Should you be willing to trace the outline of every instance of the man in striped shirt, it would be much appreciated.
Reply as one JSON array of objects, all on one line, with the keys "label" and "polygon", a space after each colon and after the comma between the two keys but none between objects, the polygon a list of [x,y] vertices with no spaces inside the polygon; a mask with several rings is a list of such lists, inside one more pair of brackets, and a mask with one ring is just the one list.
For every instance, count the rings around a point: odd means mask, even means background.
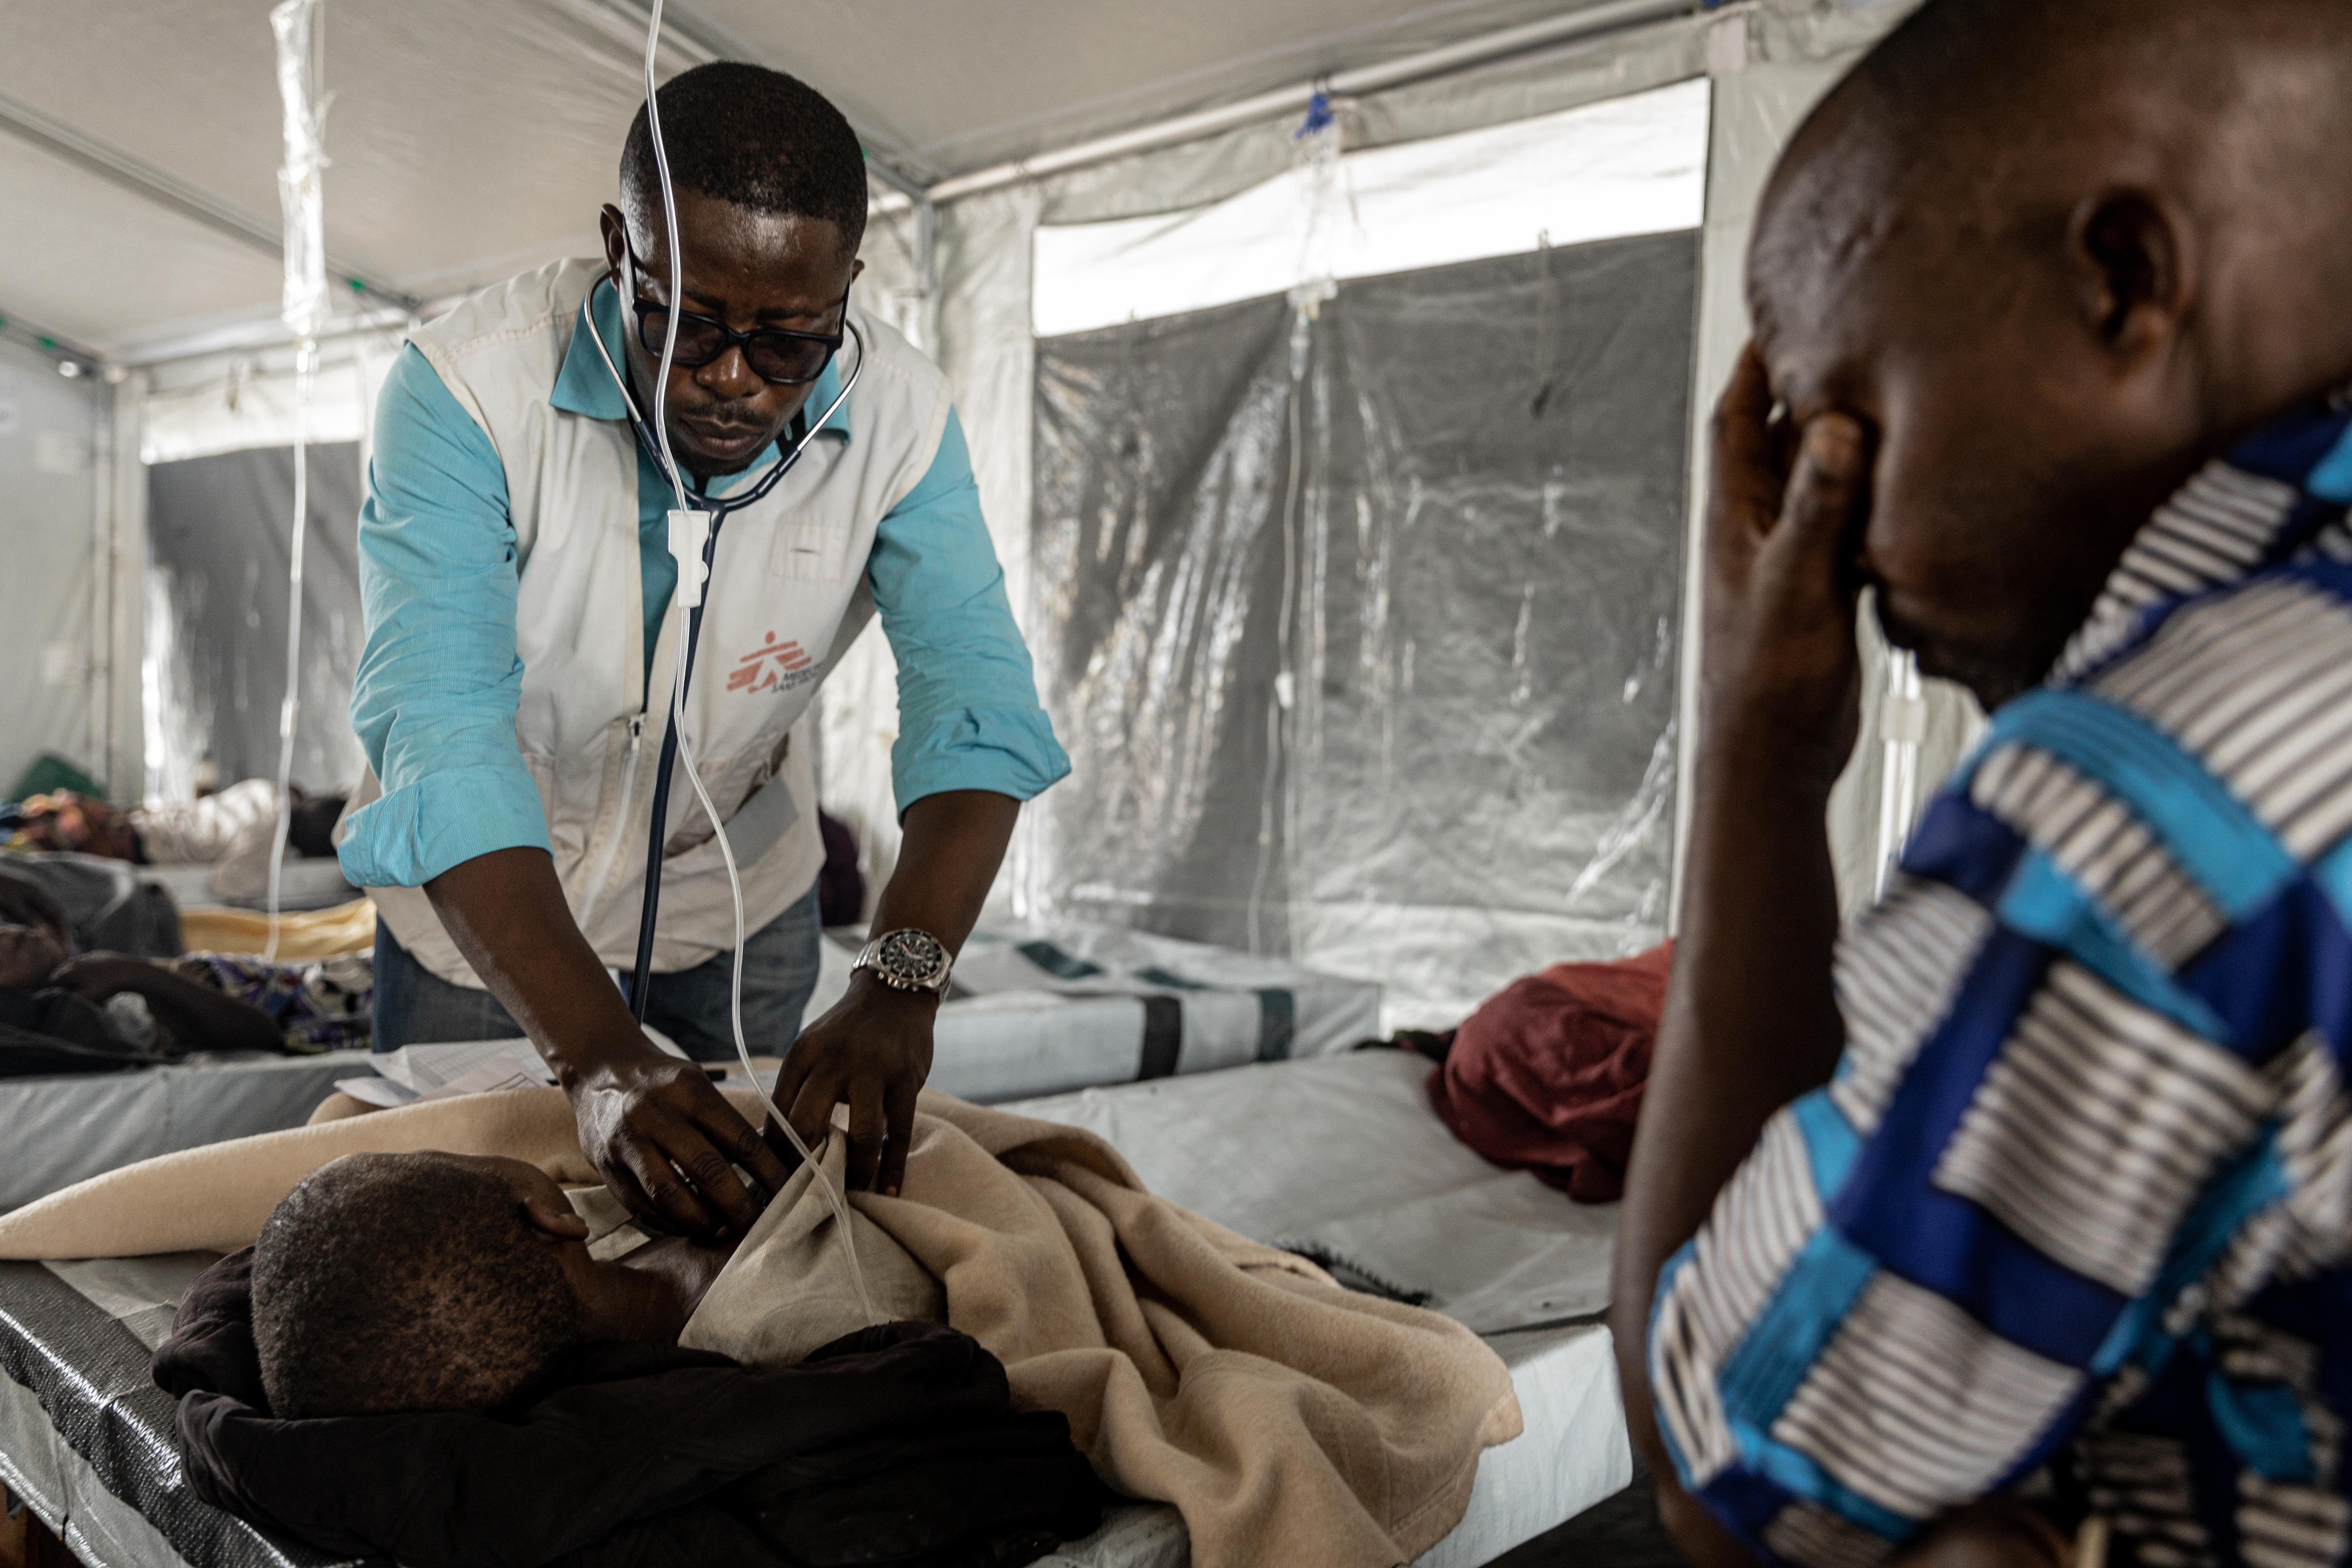
[{"label": "man in striped shirt", "polygon": [[[1813,114],[1775,174],[1749,262],[1757,335],[1717,418],[1704,721],[1686,918],[1622,1215],[1615,1324],[1631,1426],[1657,1472],[1666,1524],[1696,1561],[1859,1568],[1903,1554],[1977,1563],[2049,1561],[2093,1517],[2120,1559],[2154,1565],[2341,1563],[2352,1519],[2343,1429],[2352,1396],[2352,5],[2316,0],[1928,0]],[[1866,585],[1888,635],[1994,710],[1990,736],[1925,815],[1889,897],[1840,942],[1822,813],[1855,733],[1854,594]]]}]

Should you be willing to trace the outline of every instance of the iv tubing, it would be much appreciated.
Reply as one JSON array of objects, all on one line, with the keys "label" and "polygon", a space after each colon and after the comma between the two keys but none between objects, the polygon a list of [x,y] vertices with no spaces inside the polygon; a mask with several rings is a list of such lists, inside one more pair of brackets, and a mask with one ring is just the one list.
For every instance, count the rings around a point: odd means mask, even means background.
[{"label": "iv tubing", "polygon": [[292,763],[299,716],[305,541],[307,532],[309,419],[318,363],[317,334],[329,315],[324,274],[320,178],[326,100],[320,92],[324,65],[324,18],[316,0],[281,0],[269,13],[277,43],[277,72],[284,117],[285,159],[278,180],[286,226],[282,318],[297,337],[293,507],[289,535],[286,668],[280,710],[274,825],[268,873],[266,962],[275,963],[280,946],[283,861],[290,834]]},{"label": "iv tubing", "polygon": [[[841,1192],[755,1075],[742,1025],[741,994],[746,934],[743,896],[739,871],[723,822],[698,773],[692,745],[686,738],[685,704],[695,643],[701,621],[700,583],[697,583],[686,647],[676,663],[664,763],[672,740],[691,787],[711,824],[729,876],[734,919],[733,963],[730,978],[730,1024],[738,1057],[747,1079],[821,1188],[836,1222],[861,1311],[869,1324],[878,1323],[857,1254],[849,1211]],[[646,100],[649,136],[657,173],[667,230],[670,304],[653,396],[652,420],[663,466],[681,511],[694,510],[670,448],[665,416],[667,383],[673,363],[678,316],[677,302],[683,295],[682,256],[674,192],[661,132],[655,71],[664,0],[652,0],[645,60]],[[702,546],[700,568],[706,581],[715,553],[719,520],[714,520]],[[649,824],[653,856],[658,856],[667,824],[657,819]],[[678,562],[680,586],[685,587],[688,563]],[[642,1016],[642,997],[631,998]],[[651,935],[649,920],[640,944]],[[659,782],[667,784],[667,765]]]},{"label": "iv tubing", "polygon": [[[801,432],[763,478],[747,492],[716,503],[707,496],[691,497],[712,519],[700,555],[701,582],[708,582],[714,561],[717,537],[726,515],[763,497],[801,458],[816,429],[824,428],[845,402],[861,376],[865,354],[863,335],[851,321],[846,329],[858,344],[858,356],[832,403],[812,426],[800,416]],[[634,1016],[643,1024],[649,998],[649,977],[660,890],[661,847],[659,837],[648,837],[638,942],[628,993]],[[657,463],[662,458],[639,413],[633,392],[595,331],[584,303],[582,312],[590,339],[631,411],[631,425],[644,451]],[[650,821],[666,826],[672,768],[677,757],[675,725],[667,726],[659,753]],[[617,836],[610,843],[590,884],[591,909],[600,903],[619,842]],[[682,658],[689,682],[699,634],[700,614],[698,594],[688,621]],[[636,732],[633,731],[631,758],[617,820],[625,820],[634,788]]]},{"label": "iv tubing", "polygon": [[276,816],[267,889],[268,933],[263,961],[273,964],[277,960],[281,931],[281,875],[290,833],[290,778],[299,711],[305,541],[307,532],[307,425],[317,353],[315,342],[306,337],[297,350],[293,518],[290,531],[287,651],[276,788]]}]

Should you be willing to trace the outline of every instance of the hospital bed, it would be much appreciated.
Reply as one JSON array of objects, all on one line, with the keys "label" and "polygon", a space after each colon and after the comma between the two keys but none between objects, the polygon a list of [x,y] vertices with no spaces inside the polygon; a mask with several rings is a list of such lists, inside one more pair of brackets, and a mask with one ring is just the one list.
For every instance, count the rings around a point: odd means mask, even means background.
[{"label": "hospital bed", "polygon": [[[290,912],[331,907],[357,898],[361,893],[344,879],[339,862],[333,859],[307,858],[289,851],[280,861],[280,908]],[[215,867],[208,864],[143,866],[137,870],[140,880],[163,886],[183,910],[222,904],[210,881]],[[232,907],[261,908],[261,900],[231,901]]]},{"label": "hospital bed", "polygon": [[[1342,1051],[1379,1032],[1379,986],[1316,973],[1289,963],[1102,926],[1019,927],[973,938],[958,967],[955,994],[938,1012],[931,1084],[961,1098],[987,1104],[1073,1089]],[[0,1080],[0,1121],[9,1154],[0,1164],[0,1212],[109,1169],[166,1152],[297,1125],[340,1084],[373,1076],[377,1068],[363,1052],[303,1058],[251,1056],[116,1075]],[[816,1016],[847,989],[855,943],[828,934],[809,1017]],[[538,1067],[527,1047],[513,1058],[526,1070]],[[383,1104],[403,1098],[388,1087]]]},{"label": "hospital bed", "polygon": [[162,1153],[299,1125],[341,1079],[369,1071],[367,1052],[347,1049],[308,1058],[259,1053],[223,1053],[185,1063],[116,1073],[0,1079],[0,1212],[16,1207],[92,1175]]},{"label": "hospital bed", "polygon": [[[1095,1130],[1118,1143],[1153,1188],[1249,1234],[1324,1258],[1342,1277],[1413,1295],[1484,1333],[1509,1367],[1527,1422],[1524,1436],[1483,1456],[1466,1518],[1421,1561],[1429,1568],[1473,1568],[1616,1492],[1633,1473],[1602,1311],[1614,1211],[1575,1206],[1527,1174],[1501,1172],[1454,1142],[1429,1110],[1421,1083],[1428,1064],[1402,1051],[1370,1050],[1015,1101],[1010,1109]],[[189,1257],[0,1267],[0,1479],[94,1568],[311,1568],[332,1561],[199,1503],[184,1489],[173,1434],[173,1402],[146,1377],[147,1354],[166,1331],[177,1295],[210,1258]],[[1113,1510],[1097,1533],[1045,1559],[1052,1568],[1179,1568],[1188,1560],[1183,1529],[1171,1509],[1134,1503]]]}]

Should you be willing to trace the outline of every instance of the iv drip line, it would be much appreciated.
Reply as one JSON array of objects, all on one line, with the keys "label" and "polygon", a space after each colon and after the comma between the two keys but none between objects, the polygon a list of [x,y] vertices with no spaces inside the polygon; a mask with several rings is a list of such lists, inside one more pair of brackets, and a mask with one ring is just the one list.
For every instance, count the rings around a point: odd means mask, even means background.
[{"label": "iv drip line", "polygon": [[307,532],[309,419],[318,361],[317,334],[330,314],[324,268],[321,172],[324,166],[323,127],[328,100],[319,91],[323,79],[324,26],[318,0],[282,0],[269,14],[277,46],[286,154],[279,180],[287,232],[282,318],[297,336],[293,513],[289,531],[288,635],[275,787],[276,815],[268,874],[266,963],[275,963],[280,948],[283,861],[290,836],[292,763],[299,716],[305,545]]},{"label": "iv drip line", "polygon": [[[827,1173],[758,1079],[747,1045],[741,1016],[742,974],[746,944],[745,909],[740,874],[724,824],[699,776],[693,747],[686,733],[686,696],[700,624],[704,585],[715,555],[718,530],[730,506],[699,505],[686,486],[672,453],[666,424],[666,391],[674,359],[678,313],[674,307],[667,314],[650,418],[661,465],[677,503],[669,515],[669,545],[678,565],[677,603],[690,614],[686,643],[675,663],[664,759],[664,774],[672,741],[691,788],[712,826],[730,883],[734,929],[730,1016],[737,1055],[748,1081],[821,1188],[835,1220],[861,1311],[869,1323],[879,1323],[869,1295],[845,1199]],[[675,195],[660,128],[655,72],[664,0],[651,0],[644,72],[647,123],[664,212],[671,302],[683,298],[682,256]],[[657,900],[667,793],[666,776],[657,780],[655,818],[649,822],[648,884],[637,973],[645,974]],[[747,504],[794,464],[823,420],[802,434],[789,457],[780,457],[776,470],[737,505]],[[633,984],[632,1005],[642,1018],[645,985]],[[836,409],[856,380],[855,373],[834,402]],[[857,373],[862,373],[865,348],[860,337]],[[585,324],[593,340],[597,337],[592,320]]]},{"label": "iv drip line", "polygon": [[307,531],[307,429],[317,354],[315,340],[305,337],[297,349],[293,518],[290,531],[287,649],[275,799],[277,814],[269,861],[267,897],[268,928],[264,962],[276,963],[281,935],[281,877],[289,839],[292,805],[290,778],[299,707],[300,647],[304,590],[304,558]]}]

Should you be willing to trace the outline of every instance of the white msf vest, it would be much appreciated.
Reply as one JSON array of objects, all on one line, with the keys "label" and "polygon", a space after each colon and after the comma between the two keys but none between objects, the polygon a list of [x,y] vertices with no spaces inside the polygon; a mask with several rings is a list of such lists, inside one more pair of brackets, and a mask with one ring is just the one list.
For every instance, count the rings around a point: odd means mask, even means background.
[{"label": "white msf vest", "polygon": [[[486,432],[503,463],[519,555],[518,653],[525,668],[516,724],[521,752],[545,808],[555,865],[575,920],[608,967],[634,963],[654,778],[687,613],[674,598],[661,625],[649,682],[645,674],[636,448],[629,423],[562,412],[549,400],[602,262],[558,262],[471,298],[412,338],[458,402]],[[929,471],[952,405],[945,376],[895,331],[852,306],[867,357],[846,405],[853,437],[821,432],[769,497],[726,518],[719,534],[688,702],[686,732],[741,868],[747,933],[758,931],[807,891],[823,862],[806,712],[815,691],[873,613],[866,571],[878,522]],[[662,973],[690,967],[732,945],[732,904],[719,847],[680,765],[673,779],[655,965]],[[398,942],[443,979],[480,986],[419,889],[369,889]],[[356,808],[383,793],[371,773],[352,804]]]}]

